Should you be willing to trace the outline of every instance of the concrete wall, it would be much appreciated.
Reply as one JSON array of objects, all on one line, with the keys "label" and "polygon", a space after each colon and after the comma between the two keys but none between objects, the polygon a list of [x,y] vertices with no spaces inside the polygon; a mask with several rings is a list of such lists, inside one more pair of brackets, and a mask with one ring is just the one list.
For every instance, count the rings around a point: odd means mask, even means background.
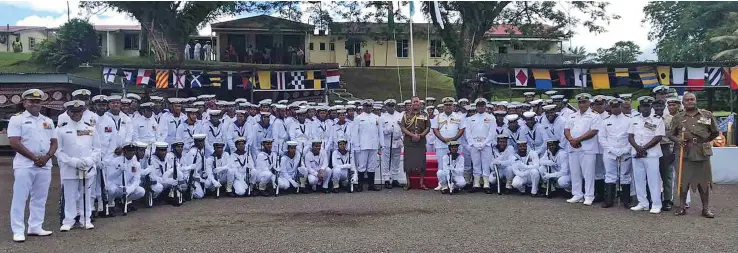
[{"label": "concrete wall", "polygon": [[[313,43],[313,51],[308,50],[308,61],[311,63],[337,63],[343,66],[346,62],[348,52],[346,49],[346,39],[335,36],[317,36],[311,35],[308,42]],[[360,53],[363,62],[363,54],[367,51],[371,54],[372,58],[371,66],[411,66],[410,57],[397,57],[396,41],[392,40],[388,41],[376,41],[369,37],[364,37]],[[431,58],[429,55],[429,43],[427,39],[422,39],[414,38],[413,45],[415,66],[449,66],[452,62],[446,57],[435,57]],[[355,66],[354,61],[355,55],[348,55],[348,66]],[[335,43],[335,51],[330,51],[330,43]],[[326,43],[325,50],[320,50],[320,43]]]}]

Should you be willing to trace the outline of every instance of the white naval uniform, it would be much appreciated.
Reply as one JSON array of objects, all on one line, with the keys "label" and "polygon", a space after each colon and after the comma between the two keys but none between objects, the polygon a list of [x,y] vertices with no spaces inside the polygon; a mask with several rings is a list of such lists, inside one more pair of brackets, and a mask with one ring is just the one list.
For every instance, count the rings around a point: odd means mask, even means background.
[{"label": "white naval uniform", "polygon": [[173,165],[168,163],[166,155],[163,160],[153,153],[149,158],[145,160],[149,165],[144,166],[142,165],[143,171],[142,169],[141,175],[142,179],[147,176],[153,184],[150,187],[154,198],[158,197],[160,193],[161,193],[170,187],[174,183],[172,179],[163,177],[170,171]]},{"label": "white naval uniform", "polygon": [[279,118],[275,118],[271,124],[272,126],[273,150],[280,153],[287,151],[287,148],[285,144],[286,141],[289,141],[289,130],[287,125],[284,119]]},{"label": "white naval uniform", "polygon": [[546,129],[540,124],[536,123],[532,128],[525,124],[521,126],[522,132],[528,143],[528,150],[536,152],[539,156],[546,152],[547,147],[545,141],[547,135],[545,132]]},{"label": "white naval uniform", "polygon": [[333,131],[333,121],[328,119],[322,122],[320,119],[313,121],[313,126],[312,130],[311,139],[315,139],[322,140],[322,150],[329,152],[333,147],[333,140],[331,139]]},{"label": "white naval uniform", "polygon": [[[565,150],[559,149],[555,155],[548,150],[546,152],[541,158],[539,162],[541,166],[540,165],[539,171],[540,171],[542,180],[555,179],[557,184],[559,188],[567,189],[571,187],[571,179],[569,173],[568,153]],[[547,165],[551,167],[551,172],[549,173],[547,169]]]},{"label": "white naval uniform", "polygon": [[[631,184],[631,157],[630,152],[632,148],[628,141],[628,129],[632,122],[632,117],[621,113],[618,115],[610,115],[599,123],[597,137],[603,150],[603,160],[605,168],[605,183],[611,184],[615,184],[619,176],[621,184]],[[620,176],[618,173],[618,157],[620,160]]]},{"label": "white naval uniform", "polygon": [[[127,195],[128,201],[133,201],[142,198],[145,194],[144,188],[140,186],[141,178],[141,170],[139,162],[134,155],[129,161],[123,154],[111,160],[107,166],[108,180],[106,186],[108,192],[108,196],[112,198],[121,198]],[[109,206],[111,207],[115,205],[115,201],[110,201]]]},{"label": "white naval uniform", "polygon": [[[340,182],[345,182],[349,180],[351,184],[356,184],[358,181],[358,175],[356,167],[352,161],[351,151],[347,150],[345,154],[343,154],[338,150],[334,150],[332,157],[332,164],[333,168],[332,175],[333,184],[334,188],[339,188]],[[351,174],[348,174],[350,170]]]},{"label": "white naval uniform", "polygon": [[194,47],[194,55],[193,53],[194,60],[202,60],[200,56],[201,54],[202,45],[200,43],[196,43]]},{"label": "white naval uniform", "polygon": [[[646,190],[647,184],[650,191],[651,197],[651,209],[660,210],[662,206],[661,193],[661,180],[659,168],[659,158],[663,155],[659,144],[658,144],[647,150],[647,156],[642,158],[636,158],[632,159],[635,185],[639,206],[648,208],[649,202],[647,198]],[[645,145],[655,137],[660,136],[665,136],[665,127],[663,119],[659,116],[653,115],[646,117],[639,115],[634,117],[627,134],[633,134],[635,143],[641,146]],[[636,155],[636,151],[633,147],[630,151],[634,158]]]},{"label": "white naval uniform", "polygon": [[201,177],[205,170],[205,149],[199,149],[193,146],[186,155],[183,163],[186,168],[186,180],[190,180],[190,175],[192,175],[193,185],[192,193],[194,198],[198,199],[204,197],[204,191],[200,183]]},{"label": "white naval uniform", "polygon": [[221,185],[233,180],[234,175],[233,175],[231,170],[229,170],[231,161],[228,153],[224,151],[219,159],[214,152],[212,156],[211,156],[206,159],[205,169],[208,177],[205,181],[205,188],[212,190],[221,187]]},{"label": "white naval uniform", "polygon": [[303,167],[298,168],[299,174],[302,177],[306,177],[308,184],[314,187],[321,182],[319,177],[318,177],[322,170],[322,187],[327,188],[331,178],[332,174],[332,169],[328,167],[328,160],[326,152],[322,149],[316,156],[312,151],[305,153],[304,162]]},{"label": "white naval uniform", "polygon": [[[596,156],[599,151],[599,145],[597,139],[597,135],[587,140],[581,142],[581,147],[577,148],[569,146],[569,166],[571,177],[573,198],[594,201],[594,190],[595,168]],[[567,120],[565,129],[570,129],[570,133],[573,139],[583,135],[590,130],[596,130],[601,117],[589,109],[583,113],[572,113]],[[585,191],[582,193],[582,183],[584,183]]]},{"label": "white naval uniform", "polygon": [[484,171],[484,176],[489,178],[489,183],[496,184],[497,177],[493,172],[493,166],[497,166],[498,173],[507,180],[506,183],[506,188],[511,189],[514,176],[511,166],[515,159],[515,153],[514,149],[509,146],[501,147],[506,149],[500,152],[500,146],[495,146],[492,150],[492,159],[489,170]]},{"label": "white naval uniform", "polygon": [[186,115],[181,112],[179,116],[175,116],[171,113],[168,112],[164,114],[159,122],[159,133],[161,137],[156,139],[163,140],[170,144],[177,140],[185,140],[182,132],[178,131],[181,125],[186,124],[184,123],[187,119]]},{"label": "white naval uniform", "polygon": [[239,196],[245,195],[249,188],[249,184],[248,179],[251,171],[254,167],[254,162],[250,154],[245,150],[243,154],[239,154],[235,152],[228,157],[231,159],[229,168],[230,172],[229,173],[233,175],[232,180],[228,182],[232,184],[234,193]]},{"label": "white naval uniform", "polygon": [[[169,183],[170,187],[178,183],[179,189],[182,192],[186,190],[186,181],[188,173],[187,168],[184,164],[184,156],[177,158],[174,153],[170,152],[165,156],[166,162],[169,166],[169,170],[165,171],[164,175],[162,177]],[[176,169],[176,178],[174,173]]]},{"label": "white naval uniform", "polygon": [[[46,203],[51,179],[51,171],[52,163],[51,159],[42,167],[35,166],[33,161],[16,152],[12,163],[14,179],[12,194],[10,221],[13,234],[24,234],[25,226],[24,218],[27,200],[30,194],[29,210],[28,231],[34,232],[42,230],[44,219]],[[33,116],[27,111],[10,117],[7,132],[8,137],[20,137],[21,144],[36,156],[43,156],[49,151],[51,140],[58,137],[52,120],[44,115]]]},{"label": "white naval uniform", "polygon": [[56,154],[58,161],[62,183],[64,203],[64,218],[61,225],[73,226],[75,222],[75,218],[78,214],[85,213],[81,217],[80,223],[85,224],[91,224],[90,219],[93,207],[92,194],[94,190],[92,186],[97,172],[96,166],[101,156],[99,140],[94,128],[91,123],[80,120],[76,122],[71,119],[63,123],[57,129],[57,134],[59,149]]},{"label": "white naval uniform", "polygon": [[544,131],[546,134],[546,139],[554,138],[559,140],[559,146],[563,152],[564,151],[568,150],[569,146],[568,141],[564,135],[564,131],[566,123],[566,118],[559,115],[554,120],[554,122],[550,122],[547,117],[542,117],[540,125],[543,126]]},{"label": "white naval uniform", "polygon": [[514,156],[515,160],[510,166],[513,172],[514,176],[512,183],[512,187],[517,189],[521,192],[525,192],[525,185],[531,185],[531,194],[537,194],[539,185],[540,178],[539,165],[540,167],[538,155],[535,151],[528,151],[527,155],[522,157],[517,154],[517,152]]},{"label": "white naval uniform", "polygon": [[379,117],[372,113],[362,113],[356,117],[354,123],[353,132],[351,137],[353,146],[352,150],[355,151],[356,156],[355,161],[357,165],[357,170],[361,173],[365,172],[374,173],[378,165],[378,151],[379,147],[384,145],[383,131],[383,127],[380,123]]},{"label": "white naval uniform", "polygon": [[472,173],[474,177],[483,175],[484,168],[490,165],[492,160],[491,153],[491,144],[494,136],[493,126],[496,122],[494,117],[485,113],[478,113],[466,119],[466,125],[465,136],[469,146],[469,150],[471,154],[473,170]]},{"label": "white naval uniform", "polygon": [[[251,137],[247,139],[247,147],[251,148],[251,152],[250,152],[255,160],[262,150],[262,140],[269,138],[273,138],[273,124],[268,124],[266,127],[261,124],[262,121],[258,121],[252,125],[252,129],[250,131]],[[276,147],[273,144],[272,149],[273,149],[272,153],[274,153]],[[271,162],[277,162],[275,160]],[[258,159],[256,162],[259,163]]]},{"label": "white naval uniform", "polygon": [[132,130],[133,125],[130,118],[122,112],[117,115],[115,115],[108,110],[101,118],[97,126],[97,132],[99,135],[102,150],[101,151],[106,161],[118,156],[114,154],[114,150],[118,148],[122,148],[123,145],[128,142],[133,141]]},{"label": "white naval uniform", "polygon": [[[460,152],[464,157],[464,161],[465,175],[469,174],[468,177],[471,177],[472,171],[472,160],[471,155],[472,149],[467,140],[466,136],[469,135],[465,129],[465,133],[459,138],[460,146]],[[465,113],[455,113],[461,116],[462,120],[462,124],[466,127],[468,124],[468,119],[471,117],[467,117]]]},{"label": "white naval uniform", "polygon": [[295,141],[298,143],[296,148],[297,152],[303,153],[308,152],[311,147],[310,141],[310,133],[312,133],[313,124],[309,121],[305,119],[304,123],[300,123],[299,121],[295,121],[290,127],[289,132],[288,130],[290,140]]},{"label": "white naval uniform", "polygon": [[256,159],[256,165],[251,175],[251,183],[258,185],[258,190],[266,190],[267,183],[273,183],[276,178],[272,172],[273,169],[276,170],[277,162],[277,155],[273,152],[267,153],[263,151],[260,151]]},{"label": "white naval uniform", "polygon": [[[96,124],[100,117],[95,113],[89,110],[85,110],[83,113],[81,120],[82,122],[86,122],[90,123],[94,128]],[[64,123],[68,123],[72,121],[67,112],[65,111],[57,117],[57,125],[61,125]]]},{"label": "white naval uniform", "polygon": [[[528,137],[526,136],[527,130],[523,128],[524,127],[520,124],[516,130],[512,130],[509,126],[505,128],[504,133],[506,133],[509,138],[508,139],[508,145],[513,151],[514,149],[516,153],[518,143],[516,142],[523,140],[528,140]],[[530,145],[528,145],[528,146],[530,150]]]},{"label": "white naval uniform", "polygon": [[381,153],[381,171],[383,181],[399,180],[401,154],[403,147],[403,134],[399,125],[401,118],[401,114],[396,112],[392,114],[384,113],[379,117],[381,126],[382,124],[384,142],[383,143]]},{"label": "white naval uniform", "polygon": [[181,138],[184,143],[183,148],[186,151],[192,149],[194,146],[194,134],[205,134],[205,131],[203,127],[202,122],[198,120],[193,123],[195,124],[191,124],[186,120],[181,124],[180,124],[177,130],[177,136]]},{"label": "white naval uniform", "polygon": [[[230,124],[229,131],[230,132],[229,136],[228,145],[231,152],[236,152],[236,147],[235,143],[239,138],[243,138],[248,144],[249,132],[251,126],[248,122],[244,121],[241,125],[238,121],[234,121],[234,122]],[[248,146],[246,146],[246,150],[250,150]]]},{"label": "white naval uniform", "polygon": [[[161,137],[158,133],[158,125],[153,116],[148,118],[142,116],[138,116],[133,120],[132,139],[134,141],[139,141],[144,143],[151,144],[157,141],[164,141],[157,138]],[[149,151],[153,150],[151,147]]]},{"label": "white naval uniform", "polygon": [[222,123],[219,123],[218,126],[214,126],[211,121],[206,121],[208,122],[204,122],[202,127],[206,135],[205,144],[206,156],[211,156],[214,152],[213,143],[217,142],[228,143],[230,133],[228,131],[228,126]]},{"label": "white naval uniform", "polygon": [[464,177],[464,159],[463,155],[459,154],[457,155],[456,159],[452,159],[452,153],[448,153],[442,157],[441,164],[441,169],[437,173],[438,182],[443,188],[448,187],[448,179],[451,178],[453,183],[453,188],[463,188],[467,183]]},{"label": "white naval uniform", "polygon": [[277,180],[280,189],[287,189],[291,186],[296,188],[300,186],[295,179],[300,166],[304,166],[302,163],[303,159],[300,153],[296,151],[294,157],[290,158],[286,152],[281,156],[280,161],[280,166],[279,174]]},{"label": "white naval uniform", "polygon": [[[606,171],[604,157],[603,159],[604,150],[602,146],[598,140],[598,148],[599,148],[597,156],[596,154],[595,175],[595,180],[603,180],[604,182]],[[600,117],[600,122],[609,116],[609,114],[606,110],[601,113],[597,113]],[[599,129],[599,124],[594,128]]]},{"label": "white naval uniform", "polygon": [[[339,124],[338,121],[335,122],[333,128],[333,133],[331,139],[335,142],[333,143],[332,144],[333,150],[331,150],[331,152],[337,150],[337,141],[340,139],[344,139],[348,142],[347,145],[352,142],[350,134],[351,134],[351,123],[347,118],[344,124]],[[349,150],[351,146],[346,146],[347,150]]]},{"label": "white naval uniform", "polygon": [[[448,116],[445,112],[438,115],[433,119],[431,121],[431,129],[433,130],[437,129],[442,137],[447,138],[452,138],[457,135],[458,131],[465,128],[464,124],[465,120],[463,115],[452,113]],[[447,143],[445,143],[436,137],[434,146],[437,158],[443,159],[449,151]],[[458,138],[463,139],[463,135]],[[431,134],[435,135],[434,133],[430,133]]]}]

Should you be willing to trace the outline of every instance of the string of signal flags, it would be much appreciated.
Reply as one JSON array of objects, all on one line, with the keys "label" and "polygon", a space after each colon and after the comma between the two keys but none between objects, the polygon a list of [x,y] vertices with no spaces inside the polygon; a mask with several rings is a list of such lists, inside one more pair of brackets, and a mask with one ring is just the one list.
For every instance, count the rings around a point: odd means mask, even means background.
[{"label": "string of signal flags", "polygon": [[514,66],[496,65],[493,70],[502,69],[507,72],[508,84],[517,88],[533,88],[541,90],[547,90],[564,87],[572,87],[591,88],[597,90],[618,87],[652,88],[659,85],[672,86],[680,93],[686,91],[698,91],[703,90],[707,87],[713,87],[718,88],[723,87],[738,90],[738,61],[717,61],[715,62],[648,62],[613,64],[573,64],[551,65],[524,65]]},{"label": "string of signal flags", "polygon": [[209,87],[219,87],[226,90],[243,89],[282,91],[307,90],[320,90],[336,88],[340,88],[340,72],[337,67],[329,69],[324,68],[306,69],[293,68],[289,69],[267,70],[220,69],[214,68],[207,70],[199,68],[164,68],[142,67],[101,66],[103,82],[107,84],[144,86],[157,89],[183,89]]}]

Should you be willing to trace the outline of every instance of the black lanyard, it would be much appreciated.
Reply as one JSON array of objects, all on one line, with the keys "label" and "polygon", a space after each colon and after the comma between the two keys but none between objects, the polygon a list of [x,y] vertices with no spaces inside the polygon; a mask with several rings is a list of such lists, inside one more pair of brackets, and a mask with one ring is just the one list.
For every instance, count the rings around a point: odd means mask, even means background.
[{"label": "black lanyard", "polygon": [[173,118],[174,119],[173,122],[175,125],[175,129],[177,129],[181,123],[182,121],[182,120],[180,117],[179,119]]},{"label": "black lanyard", "polygon": [[299,126],[300,130],[302,134],[305,134],[306,129],[306,125],[303,124]]},{"label": "black lanyard", "polygon": [[209,129],[211,133],[214,136],[212,137],[216,137],[220,135],[220,129],[219,127],[215,127],[219,129],[218,130],[217,135],[215,132],[212,125],[208,127],[210,128]]},{"label": "black lanyard", "polygon": [[530,131],[527,133],[532,140],[533,140],[537,139],[534,137],[536,136],[535,131],[536,131],[534,126],[534,129]]},{"label": "black lanyard", "polygon": [[122,119],[119,117],[117,121],[113,120],[116,122],[116,131],[120,131],[120,127]]},{"label": "black lanyard", "polygon": [[270,154],[267,154],[267,158],[265,159],[269,162],[270,168],[273,163],[272,158]]},{"label": "black lanyard", "polygon": [[[243,137],[245,132],[245,127],[244,129],[245,124],[241,125],[243,126],[238,126],[237,122],[235,122],[234,125],[237,126],[236,129],[236,131],[238,135],[238,137]],[[240,130],[241,129],[243,130]]]}]

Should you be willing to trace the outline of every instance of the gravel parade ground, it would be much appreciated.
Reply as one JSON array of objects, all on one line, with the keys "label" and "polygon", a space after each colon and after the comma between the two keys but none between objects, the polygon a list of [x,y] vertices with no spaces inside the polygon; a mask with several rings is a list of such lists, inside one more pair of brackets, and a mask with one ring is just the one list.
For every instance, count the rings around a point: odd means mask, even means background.
[{"label": "gravel parade ground", "polygon": [[96,229],[87,231],[77,228],[65,233],[59,232],[58,215],[59,185],[58,170],[55,166],[46,212],[45,229],[55,232],[51,237],[28,237],[25,243],[12,243],[9,222],[9,214],[13,177],[10,165],[11,157],[0,157],[0,166],[7,168],[0,172],[0,203],[0,217],[5,227],[0,234],[0,252],[7,252],[244,252],[438,252],[445,251],[468,252],[662,252],[678,250],[688,252],[724,252],[735,251],[738,226],[738,211],[735,207],[738,202],[738,185],[715,185],[712,201],[716,219],[705,219],[700,216],[701,205],[698,198],[694,198],[688,216],[676,217],[670,211],[656,215],[617,208],[603,209],[597,204],[591,207],[566,203],[564,198],[549,199],[515,195],[488,195],[484,193],[445,195],[432,191],[391,189],[378,192],[296,195],[272,197],[204,199],[187,202],[179,208],[162,203],[150,209],[138,204],[139,210],[128,215],[95,220]]}]

